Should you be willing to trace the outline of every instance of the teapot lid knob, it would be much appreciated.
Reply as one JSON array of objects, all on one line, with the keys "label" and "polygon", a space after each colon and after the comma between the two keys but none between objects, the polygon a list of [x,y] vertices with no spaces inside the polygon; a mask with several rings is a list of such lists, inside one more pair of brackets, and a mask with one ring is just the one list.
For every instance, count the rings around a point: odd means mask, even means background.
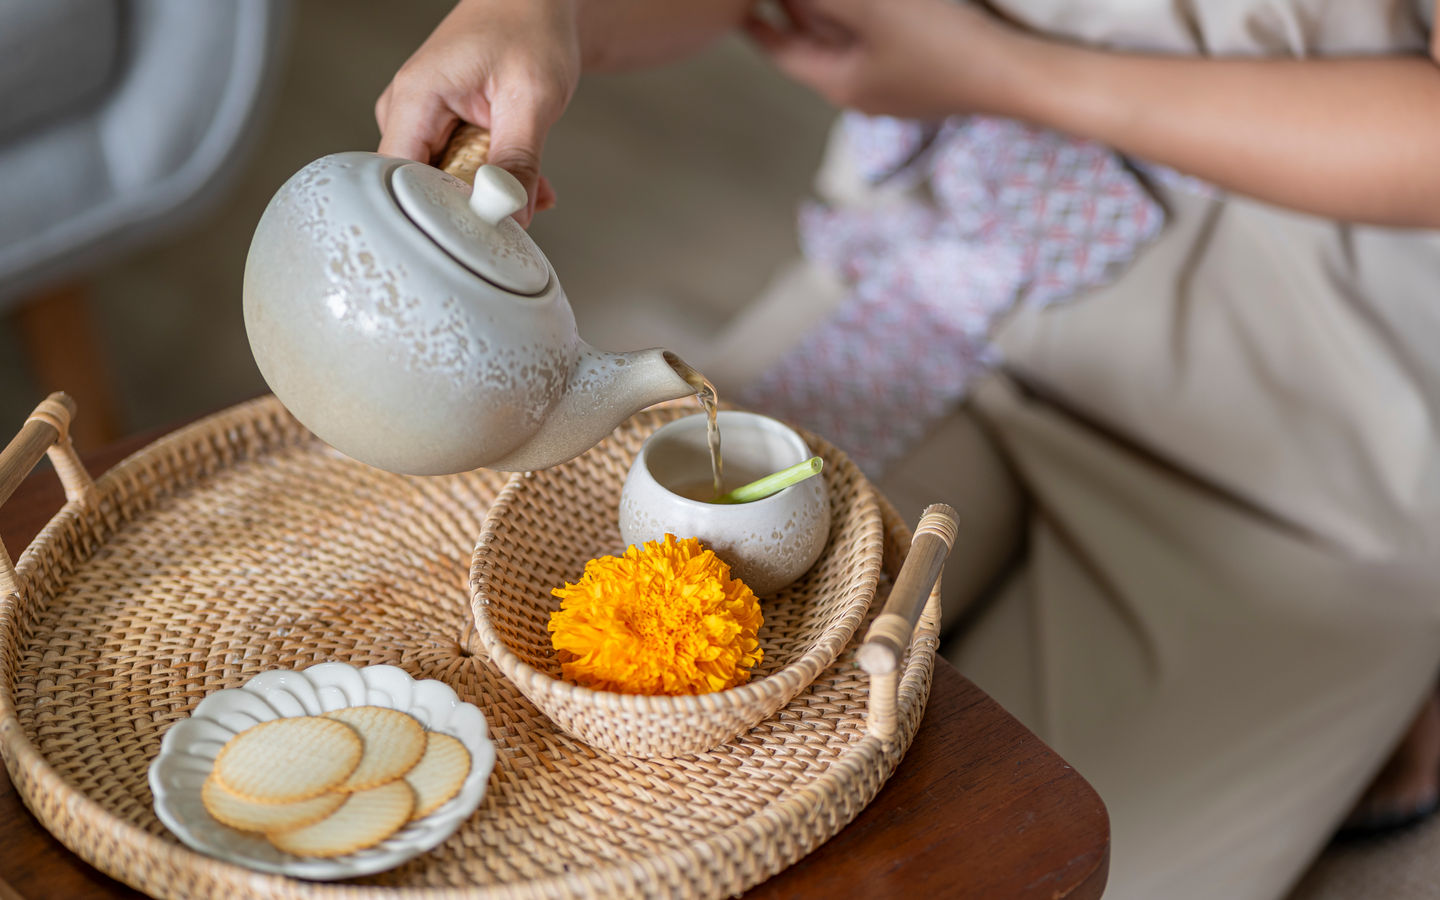
[{"label": "teapot lid knob", "polygon": [[502,221],[523,209],[528,203],[528,196],[523,186],[510,172],[498,166],[487,164],[480,167],[476,172],[469,206],[478,216],[492,226],[498,226]]},{"label": "teapot lid knob", "polygon": [[489,282],[511,293],[532,296],[542,293],[550,283],[551,274],[548,262],[529,236],[511,216],[525,206],[529,199],[520,183],[504,169],[491,165],[482,166],[476,173],[473,189],[451,174],[421,163],[406,163],[393,171],[390,184],[395,200],[407,218],[456,261]]}]

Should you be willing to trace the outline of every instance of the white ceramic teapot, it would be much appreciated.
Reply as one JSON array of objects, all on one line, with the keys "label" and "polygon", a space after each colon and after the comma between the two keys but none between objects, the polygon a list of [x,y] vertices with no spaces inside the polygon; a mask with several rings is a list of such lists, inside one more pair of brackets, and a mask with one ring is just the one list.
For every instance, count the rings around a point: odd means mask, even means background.
[{"label": "white ceramic teapot", "polygon": [[251,348],[262,375],[282,403],[317,436],[351,457],[391,472],[441,475],[483,467],[515,471],[551,467],[589,449],[632,413],[655,403],[696,393],[682,374],[694,371],[663,349],[616,355],[596,350],[579,339],[571,309],[548,260],[511,216],[527,202],[522,185],[502,169],[485,165],[476,173],[474,186],[431,166],[365,152],[345,152],[315,160],[286,182],[268,205],[253,236],[244,277],[244,316]]}]

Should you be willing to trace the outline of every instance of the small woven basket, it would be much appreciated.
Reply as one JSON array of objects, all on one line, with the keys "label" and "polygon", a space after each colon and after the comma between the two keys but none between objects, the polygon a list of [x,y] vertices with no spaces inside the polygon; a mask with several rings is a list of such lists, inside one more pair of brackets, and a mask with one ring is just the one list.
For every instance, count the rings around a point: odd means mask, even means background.
[{"label": "small woven basket", "polygon": [[841,451],[812,434],[805,440],[825,461],[824,473],[833,511],[830,537],[818,561],[801,579],[760,604],[766,622],[758,634],[765,657],[747,684],[699,696],[643,696],[593,690],[564,681],[547,626],[560,602],[551,589],[578,580],[588,559],[625,550],[617,525],[617,501],[630,465],[648,434],[685,412],[672,408],[638,414],[591,451],[563,465],[515,478],[499,495],[478,541],[471,568],[472,605],[478,634],[491,659],[530,701],[569,735],[613,754],[638,757],[671,757],[711,750],[747,731],[785,705],[834,662],[859,628],[874,595],[885,548],[881,511],[866,479]]}]

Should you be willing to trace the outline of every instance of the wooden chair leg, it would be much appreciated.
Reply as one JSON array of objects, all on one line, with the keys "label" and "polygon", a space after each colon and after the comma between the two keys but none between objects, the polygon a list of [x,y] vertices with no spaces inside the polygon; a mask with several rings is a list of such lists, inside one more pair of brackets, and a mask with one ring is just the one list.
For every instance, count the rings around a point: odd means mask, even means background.
[{"label": "wooden chair leg", "polygon": [[91,314],[88,292],[82,282],[49,289],[15,308],[12,318],[30,363],[40,396],[62,389],[76,400],[79,412],[72,425],[71,434],[77,448],[84,450],[108,444],[123,434],[122,419],[97,326]]}]

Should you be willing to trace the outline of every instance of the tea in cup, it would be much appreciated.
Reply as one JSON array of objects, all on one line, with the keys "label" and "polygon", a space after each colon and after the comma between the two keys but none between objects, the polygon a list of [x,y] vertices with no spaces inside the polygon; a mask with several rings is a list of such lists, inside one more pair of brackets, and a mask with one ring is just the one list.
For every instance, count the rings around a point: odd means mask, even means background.
[{"label": "tea in cup", "polygon": [[[731,566],[732,573],[759,595],[772,594],[796,580],[817,561],[828,539],[830,527],[829,497],[823,477],[811,477],[762,499],[741,503],[717,503],[711,469],[706,415],[700,414],[672,421],[651,433],[632,464],[620,497],[619,522],[622,539],[634,546],[672,534],[679,538],[695,537]],[[718,414],[724,461],[723,472],[725,492],[811,458],[812,452],[798,432],[774,419],[749,412],[723,411]]]}]

